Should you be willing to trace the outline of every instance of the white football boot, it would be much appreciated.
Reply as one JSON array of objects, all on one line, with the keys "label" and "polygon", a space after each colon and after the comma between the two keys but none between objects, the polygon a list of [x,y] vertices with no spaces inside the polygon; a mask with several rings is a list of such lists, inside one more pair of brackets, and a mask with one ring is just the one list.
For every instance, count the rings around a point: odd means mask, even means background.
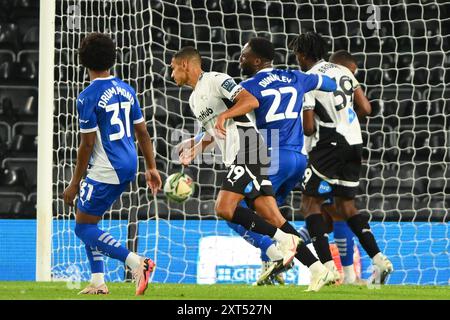
[{"label": "white football boot", "polygon": [[78,293],[79,294],[109,294],[109,291],[105,283],[102,284],[98,286],[94,286],[91,284],[89,285]]},{"label": "white football boot", "polygon": [[371,282],[378,282],[379,279],[379,284],[384,284],[387,280],[388,275],[394,271],[393,266],[390,260],[380,252],[380,253],[374,256],[372,260],[374,269],[374,274],[371,278]]},{"label": "white football boot", "polygon": [[297,252],[297,248],[301,240],[298,236],[292,234],[288,234],[288,236],[284,241],[278,242],[277,241],[277,246],[278,248],[281,252],[283,256],[283,267],[288,268],[293,260]]}]

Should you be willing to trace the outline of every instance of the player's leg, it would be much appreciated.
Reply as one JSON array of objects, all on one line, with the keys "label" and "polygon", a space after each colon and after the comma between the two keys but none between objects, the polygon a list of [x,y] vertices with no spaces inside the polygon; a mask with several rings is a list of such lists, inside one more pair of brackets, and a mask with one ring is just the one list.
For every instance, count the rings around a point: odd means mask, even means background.
[{"label": "player's leg", "polygon": [[[330,233],[333,232],[334,226],[334,221],[335,217],[334,217],[329,213],[332,211],[336,212],[335,207],[332,196],[329,198],[324,200],[321,206],[321,210],[322,216],[324,220],[326,233]],[[304,225],[299,231],[300,234],[305,243],[307,244],[311,243],[311,238],[307,229]],[[345,219],[340,219],[343,220]]]},{"label": "player's leg", "polygon": [[[257,215],[251,209],[242,207],[237,204],[244,198],[243,194],[224,189],[230,187],[229,184],[224,183],[218,195],[216,202],[215,210],[217,215],[226,220],[243,226],[246,229],[261,234],[266,235],[276,240],[285,250],[281,250],[283,255],[283,266],[287,267],[292,261],[294,257],[299,239],[296,237],[284,232]],[[233,183],[232,188],[239,189],[239,184]]]},{"label": "player's leg", "polygon": [[[301,181],[307,166],[307,157],[301,153],[295,152],[290,151],[289,154],[295,158],[295,163],[292,167],[288,168],[289,173],[286,173],[287,177],[279,187],[277,188],[274,183],[274,189],[277,203],[279,207],[284,203],[286,198],[295,187]],[[299,235],[305,244],[308,244],[312,241],[307,230],[306,225],[298,230]],[[282,153],[282,159],[287,158],[286,152],[284,149]],[[272,176],[271,179],[272,182]]]},{"label": "player's leg", "polygon": [[[317,291],[324,285],[333,281],[334,281],[334,276],[327,269],[312,253],[302,241],[297,248],[297,252],[295,256],[299,261],[310,269],[312,277],[312,281],[309,290],[312,291]],[[298,233],[294,227],[282,217],[275,200],[274,196],[261,195],[255,199],[254,206],[257,213],[272,223],[274,223],[282,230],[287,233],[290,233],[298,236]],[[272,276],[278,272],[276,269]],[[319,279],[325,279],[323,281]]]},{"label": "player's leg", "polygon": [[303,191],[300,212],[305,218],[305,223],[312,242],[320,261],[330,270],[332,271],[336,282],[340,278],[340,274],[335,265],[330,251],[328,239],[327,228],[321,212],[322,210],[321,206],[325,199],[332,195],[332,186],[326,181],[320,177],[309,167],[305,171],[305,173],[302,184],[302,189]]},{"label": "player's leg", "polygon": [[[279,207],[284,202],[287,195],[294,187],[296,183],[302,175],[307,162],[303,158],[303,167],[298,168],[296,155],[300,153],[286,150],[279,150],[271,155],[271,165],[268,172],[273,191],[276,195],[277,203]],[[271,267],[272,261],[276,261],[280,259],[281,254],[275,245],[275,242],[267,236],[262,235],[247,230],[239,225],[228,223],[228,224],[233,230],[239,234],[248,242],[254,246],[261,249],[262,268],[261,273],[262,274],[266,273]],[[284,280],[281,274],[274,279],[279,283],[284,284]],[[246,201],[241,201],[240,206],[248,208]],[[279,158],[283,158],[283,166],[279,166]],[[271,284],[266,281],[263,283],[256,283],[259,284]],[[300,171],[300,174],[295,173]],[[304,158],[306,156],[300,155]]]},{"label": "player's leg", "polygon": [[357,279],[353,263],[354,247],[354,235],[345,220],[345,217],[336,210],[336,206],[333,201],[330,201],[322,205],[322,211],[325,217],[328,217],[332,225],[332,230],[334,233],[335,242],[338,249],[344,274],[344,283],[347,284],[355,283]]},{"label": "player's leg", "polygon": [[[295,187],[303,176],[307,161],[306,156],[298,152],[290,150],[280,149],[277,152],[272,150],[271,159],[271,166],[269,170],[269,179],[272,183],[272,186],[278,208],[280,208],[285,202],[287,197]],[[282,273],[281,273],[273,277],[275,281],[281,284],[285,283],[284,278]],[[263,272],[267,272],[271,265],[262,256],[263,263],[262,268]],[[277,259],[271,258],[272,262]]]},{"label": "player's leg", "polygon": [[[237,224],[227,221],[228,226],[241,236],[250,244],[257,248],[261,249],[261,258],[264,262],[268,262],[282,258],[281,254],[277,248],[276,249],[275,242],[269,236],[260,234],[252,231],[247,230],[241,225]],[[241,202],[240,206],[244,207]]]},{"label": "player's leg", "polygon": [[104,267],[103,254],[87,245],[85,247],[86,252],[89,262],[91,270],[91,280],[89,285],[78,294],[108,294],[109,291],[105,283],[104,276]]},{"label": "player's leg", "polygon": [[375,270],[376,276],[377,278],[379,274],[379,279],[371,279],[374,281],[380,281],[381,284],[385,283],[387,275],[394,271],[392,264],[381,252],[378,246],[375,238],[372,232],[367,218],[360,214],[355,206],[353,198],[336,197],[336,202],[337,210],[343,214],[344,214],[347,222],[353,232],[358,238],[361,245],[368,254],[377,270]]},{"label": "player's leg", "polygon": [[341,167],[339,170],[339,178],[334,191],[337,212],[343,215],[349,226],[358,239],[361,245],[372,260],[375,267],[374,273],[375,277],[373,280],[384,283],[388,274],[393,271],[392,263],[381,253],[371,229],[367,218],[360,214],[355,206],[354,198],[358,192],[362,147],[357,145],[346,148],[341,153]]},{"label": "player's leg", "polygon": [[[242,226],[231,222],[227,222],[228,226],[240,235],[245,240],[250,244],[257,248],[261,250],[261,255],[262,265],[260,275],[263,275],[275,267],[276,261],[283,259],[283,255],[276,245],[276,242],[266,235],[262,235],[258,233],[251,231],[247,230]],[[266,277],[259,277],[257,281],[253,285],[270,285],[274,284],[272,280]],[[284,284],[284,280],[281,275],[277,275],[273,280],[274,280],[281,284]],[[244,201],[245,208],[247,206]],[[239,204],[242,205],[242,202]]]},{"label": "player's leg", "polygon": [[[108,294],[109,292],[104,279],[104,265],[103,254],[97,250],[88,245],[85,245],[86,254],[88,258],[91,271],[91,280],[89,285],[78,293],[81,294]],[[89,215],[82,217],[82,214],[77,210],[76,220],[81,223],[97,224],[101,219],[101,217]]]},{"label": "player's leg", "polygon": [[103,231],[98,227],[98,223],[104,213],[120,195],[126,188],[128,183],[116,185],[101,183],[88,178],[82,183],[78,200],[76,218],[75,233],[79,239],[83,241],[87,248],[96,248],[96,251],[104,255],[120,260],[130,267],[136,279],[136,294],[143,294],[147,287],[149,275],[153,270],[155,265],[151,259],[141,257],[130,251],[122,245],[107,232]]}]

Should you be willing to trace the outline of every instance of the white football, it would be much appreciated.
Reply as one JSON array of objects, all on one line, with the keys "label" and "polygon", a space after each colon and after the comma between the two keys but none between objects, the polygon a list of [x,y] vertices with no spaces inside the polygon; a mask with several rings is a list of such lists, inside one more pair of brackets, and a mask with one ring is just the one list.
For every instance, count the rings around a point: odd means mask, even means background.
[{"label": "white football", "polygon": [[181,173],[175,173],[169,176],[165,182],[164,187],[164,193],[168,199],[172,200],[176,202],[181,203],[185,201],[193,194],[195,187],[194,182],[193,184],[193,179],[184,173],[180,172]]}]

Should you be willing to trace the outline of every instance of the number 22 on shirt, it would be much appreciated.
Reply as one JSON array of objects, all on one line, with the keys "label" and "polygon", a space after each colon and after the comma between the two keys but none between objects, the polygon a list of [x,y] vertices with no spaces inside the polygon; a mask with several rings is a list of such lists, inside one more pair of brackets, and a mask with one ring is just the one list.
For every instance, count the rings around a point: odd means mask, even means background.
[{"label": "number 22 on shirt", "polygon": [[[297,91],[294,87],[288,86],[290,87],[282,87],[278,89],[269,89],[261,91],[261,94],[263,97],[268,96],[274,96],[274,99],[267,113],[266,118],[266,122],[271,122],[286,119],[294,119],[298,117],[298,112],[293,111],[296,104],[297,96]],[[292,94],[285,112],[283,113],[275,113],[277,112],[281,102],[281,94]]]}]

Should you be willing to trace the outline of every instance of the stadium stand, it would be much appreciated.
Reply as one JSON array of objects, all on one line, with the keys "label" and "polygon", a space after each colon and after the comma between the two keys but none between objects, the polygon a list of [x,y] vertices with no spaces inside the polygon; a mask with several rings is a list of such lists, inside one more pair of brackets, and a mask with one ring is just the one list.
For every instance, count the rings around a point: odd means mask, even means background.
[{"label": "stadium stand", "polygon": [[37,152],[36,138],[37,134],[38,60],[38,51],[39,1],[23,0],[1,0],[0,5],[1,9],[0,18],[0,214],[2,218],[34,218],[36,213],[36,182],[37,168],[36,164]]}]

